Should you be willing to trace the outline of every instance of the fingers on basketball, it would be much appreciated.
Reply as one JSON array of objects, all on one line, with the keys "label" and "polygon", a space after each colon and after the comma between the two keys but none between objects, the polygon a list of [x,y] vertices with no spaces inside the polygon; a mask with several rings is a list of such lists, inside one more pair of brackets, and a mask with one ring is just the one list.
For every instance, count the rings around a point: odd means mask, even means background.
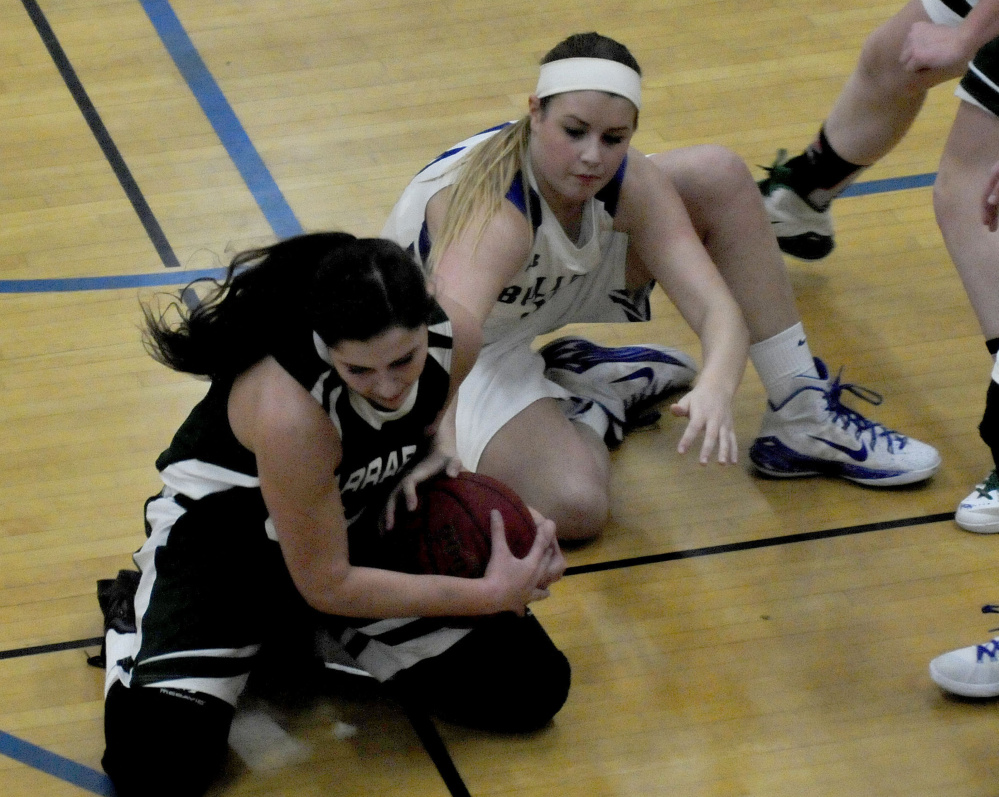
[{"label": "fingers on basketball", "polygon": [[415,512],[398,512],[396,522],[397,532],[390,543],[398,548],[399,568],[414,572],[477,578],[483,575],[489,560],[492,543],[492,511],[497,510],[501,518],[506,543],[513,555],[522,559],[530,551],[536,535],[536,525],[530,511],[516,493],[498,480],[479,474],[464,472],[454,477],[442,474],[421,484],[418,490],[419,503]]}]

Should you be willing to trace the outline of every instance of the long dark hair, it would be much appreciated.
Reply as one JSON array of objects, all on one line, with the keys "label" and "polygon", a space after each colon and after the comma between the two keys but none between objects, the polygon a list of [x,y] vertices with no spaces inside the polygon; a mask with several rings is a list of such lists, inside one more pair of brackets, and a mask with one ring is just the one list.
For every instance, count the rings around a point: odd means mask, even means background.
[{"label": "long dark hair", "polygon": [[305,328],[316,331],[329,347],[343,340],[367,340],[394,326],[414,329],[427,322],[434,305],[419,267],[408,253],[392,241],[374,238],[360,239],[341,231],[300,235],[267,247],[242,252],[233,258],[222,281],[198,280],[187,288],[208,284],[209,294],[191,309],[173,295],[162,312],[144,304],[144,345],[154,358],[174,370],[212,378],[236,375],[267,355],[280,340]]}]

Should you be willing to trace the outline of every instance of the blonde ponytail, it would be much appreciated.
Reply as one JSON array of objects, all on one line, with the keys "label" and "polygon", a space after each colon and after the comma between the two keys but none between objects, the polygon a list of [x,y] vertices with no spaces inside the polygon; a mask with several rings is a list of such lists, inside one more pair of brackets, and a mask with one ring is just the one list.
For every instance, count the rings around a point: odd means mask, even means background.
[{"label": "blonde ponytail", "polygon": [[474,221],[476,225],[474,232],[476,245],[486,225],[499,211],[512,183],[519,173],[524,183],[524,195],[527,196],[528,188],[522,166],[526,162],[530,128],[530,117],[524,117],[477,146],[456,168],[461,169],[461,174],[451,188],[452,194],[440,229],[435,237],[428,259],[429,271],[433,271],[442,253],[460,237],[469,230]]}]

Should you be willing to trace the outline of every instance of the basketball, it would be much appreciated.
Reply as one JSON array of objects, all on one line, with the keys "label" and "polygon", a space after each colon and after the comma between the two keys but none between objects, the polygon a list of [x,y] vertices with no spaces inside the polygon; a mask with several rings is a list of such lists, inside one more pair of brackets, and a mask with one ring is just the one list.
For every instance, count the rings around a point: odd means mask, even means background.
[{"label": "basketball", "polygon": [[514,491],[496,479],[476,473],[462,472],[456,478],[441,474],[420,484],[417,489],[418,507],[413,513],[400,508],[390,542],[397,569],[413,573],[447,575],[470,578],[480,578],[485,572],[491,549],[490,511],[497,508],[502,516],[508,545],[513,555],[522,558],[529,552],[536,534],[536,525],[528,508]]}]

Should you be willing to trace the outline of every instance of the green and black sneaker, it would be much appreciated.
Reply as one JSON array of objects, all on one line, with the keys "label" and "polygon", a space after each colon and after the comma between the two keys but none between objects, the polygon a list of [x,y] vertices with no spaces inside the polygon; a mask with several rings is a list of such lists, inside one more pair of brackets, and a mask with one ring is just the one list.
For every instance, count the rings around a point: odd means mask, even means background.
[{"label": "green and black sneaker", "polygon": [[787,159],[787,150],[779,150],[773,166],[763,167],[769,175],[758,183],[767,213],[782,251],[795,258],[810,261],[820,260],[830,254],[834,247],[833,227],[830,209],[818,210],[796,192],[790,184],[790,170],[784,166]]}]

